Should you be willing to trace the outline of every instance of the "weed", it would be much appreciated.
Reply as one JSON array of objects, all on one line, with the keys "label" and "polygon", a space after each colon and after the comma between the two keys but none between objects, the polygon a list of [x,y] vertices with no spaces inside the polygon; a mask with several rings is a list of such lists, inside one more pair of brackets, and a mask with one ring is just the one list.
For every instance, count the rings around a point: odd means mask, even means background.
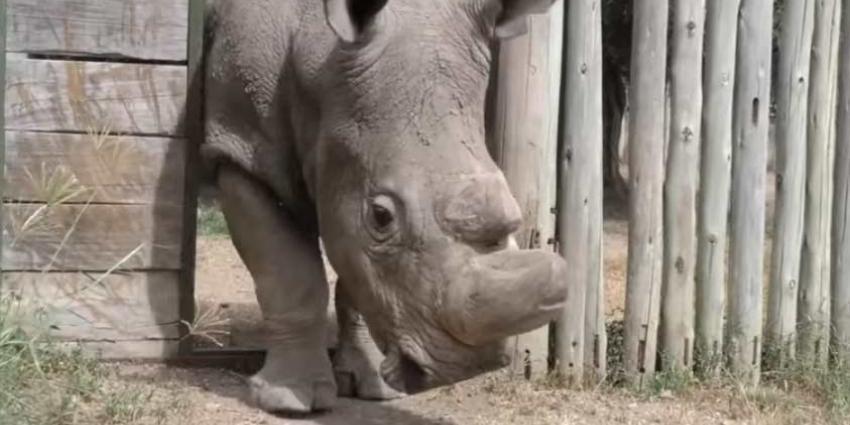
[{"label": "weed", "polygon": [[[70,343],[60,343],[52,340],[49,312],[69,307],[50,303],[54,301],[22,296],[6,287],[0,294],[0,425],[63,425],[103,423],[116,425],[132,423],[151,414],[148,404],[153,392],[121,384],[112,384],[108,391],[104,384],[114,382],[108,369]],[[95,192],[84,187],[73,173],[62,167],[50,169],[44,165],[36,172],[26,171],[37,203],[21,203],[15,210],[19,214],[10,216],[4,222],[3,233],[11,236],[8,246],[13,247],[29,238],[49,233],[62,235],[62,239],[53,250],[41,272],[41,277],[52,271],[95,196]],[[78,296],[89,288],[103,284],[105,280],[119,269],[128,267],[128,263],[139,254],[145,245],[140,245],[91,282],[70,295]],[[56,209],[73,202],[84,202],[69,222],[56,219]],[[104,135],[94,140],[102,149],[109,145]]]},{"label": "weed", "polygon": [[223,213],[217,207],[204,205],[198,208],[198,234],[201,236],[229,236],[229,231]]},{"label": "weed", "polygon": [[184,338],[193,338],[199,342],[204,342],[211,343],[218,347],[223,347],[223,343],[219,341],[220,338],[229,336],[230,332],[227,329],[230,321],[218,306],[211,308],[202,308],[196,305],[195,310],[197,314],[192,322],[182,320],[181,323],[187,328],[187,332]]}]

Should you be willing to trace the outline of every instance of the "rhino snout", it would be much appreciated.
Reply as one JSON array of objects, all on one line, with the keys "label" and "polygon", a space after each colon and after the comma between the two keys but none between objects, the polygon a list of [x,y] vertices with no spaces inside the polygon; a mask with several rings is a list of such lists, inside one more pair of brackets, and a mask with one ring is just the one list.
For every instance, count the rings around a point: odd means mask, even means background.
[{"label": "rhino snout", "polygon": [[567,297],[566,263],[559,255],[540,250],[506,250],[471,258],[456,280],[450,283],[445,302],[445,317],[447,330],[460,341],[466,344],[477,346],[536,329],[554,320],[558,317]]}]

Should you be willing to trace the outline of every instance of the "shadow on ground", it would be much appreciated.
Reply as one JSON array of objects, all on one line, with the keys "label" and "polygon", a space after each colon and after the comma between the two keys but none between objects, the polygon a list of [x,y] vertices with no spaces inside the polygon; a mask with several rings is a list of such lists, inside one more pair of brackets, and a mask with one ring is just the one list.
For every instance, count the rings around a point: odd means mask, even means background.
[{"label": "shadow on ground", "polygon": [[275,416],[264,412],[252,406],[248,400],[248,389],[243,375],[231,371],[218,369],[184,368],[142,364],[123,364],[116,368],[119,379],[130,383],[142,383],[155,385],[159,391],[167,392],[166,397],[181,397],[181,412],[174,411],[175,422],[182,425],[203,424],[250,425],[257,424],[278,425],[461,425],[449,419],[438,417],[426,417],[390,403],[372,402],[341,398],[333,411],[299,418]]}]

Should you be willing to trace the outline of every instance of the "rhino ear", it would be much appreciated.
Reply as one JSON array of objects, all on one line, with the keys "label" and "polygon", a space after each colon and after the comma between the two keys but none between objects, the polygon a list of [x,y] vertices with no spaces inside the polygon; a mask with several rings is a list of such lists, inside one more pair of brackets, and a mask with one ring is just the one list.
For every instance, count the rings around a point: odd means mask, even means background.
[{"label": "rhino ear", "polygon": [[328,23],[341,40],[348,42],[352,42],[358,39],[359,37],[375,16],[386,4],[388,0],[325,0],[325,12]]},{"label": "rhino ear", "polygon": [[502,11],[497,21],[495,32],[496,36],[503,39],[510,38],[525,34],[528,30],[528,15],[547,12],[550,7],[558,0],[501,0],[502,4]]}]

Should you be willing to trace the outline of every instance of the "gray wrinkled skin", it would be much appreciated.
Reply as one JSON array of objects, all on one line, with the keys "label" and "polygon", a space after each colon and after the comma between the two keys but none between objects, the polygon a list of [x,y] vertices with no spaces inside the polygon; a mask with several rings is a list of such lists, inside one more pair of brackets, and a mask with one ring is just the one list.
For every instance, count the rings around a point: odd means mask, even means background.
[{"label": "gray wrinkled skin", "polygon": [[[218,194],[237,249],[254,278],[270,341],[265,367],[250,380],[254,400],[268,411],[303,412],[331,408],[339,382],[341,393],[380,400],[462,380],[507,364],[504,338],[539,327],[554,319],[566,298],[565,262],[551,252],[511,250],[511,236],[523,218],[503,176],[484,148],[484,108],[494,34],[505,37],[523,31],[526,13],[544,11],[552,0],[418,0],[352,1],[350,10],[342,0],[223,0],[212,5],[211,34],[206,68],[207,136],[201,152],[215,171]],[[336,380],[325,349],[324,332],[328,292],[317,238],[321,237],[328,259],[340,276],[340,348],[336,360]]]}]

